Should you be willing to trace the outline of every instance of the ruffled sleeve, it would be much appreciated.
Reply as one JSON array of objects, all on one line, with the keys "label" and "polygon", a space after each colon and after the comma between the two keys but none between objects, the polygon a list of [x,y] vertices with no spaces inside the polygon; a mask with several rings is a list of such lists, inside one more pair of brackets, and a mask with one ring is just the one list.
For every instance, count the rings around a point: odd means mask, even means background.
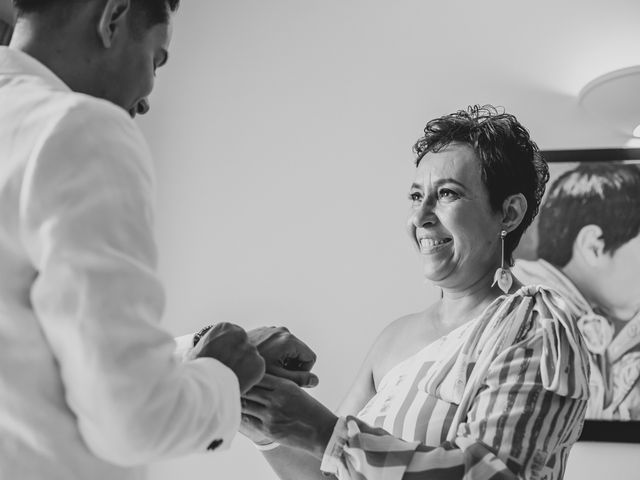
[{"label": "ruffled sleeve", "polygon": [[587,399],[589,395],[589,370],[588,353],[582,336],[575,321],[567,314],[569,310],[564,299],[551,291],[535,286],[538,295],[535,304],[535,311],[538,317],[539,327],[542,331],[543,346],[540,369],[544,388],[563,396],[574,398]]}]

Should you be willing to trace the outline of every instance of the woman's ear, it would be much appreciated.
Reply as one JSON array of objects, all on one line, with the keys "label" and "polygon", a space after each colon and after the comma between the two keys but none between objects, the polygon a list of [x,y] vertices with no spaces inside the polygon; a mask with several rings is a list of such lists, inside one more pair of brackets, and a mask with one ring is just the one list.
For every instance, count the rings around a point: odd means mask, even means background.
[{"label": "woman's ear", "polygon": [[98,35],[104,47],[109,49],[112,45],[114,39],[127,20],[127,14],[130,9],[130,0],[106,0],[101,12],[98,25]]},{"label": "woman's ear", "polygon": [[527,201],[524,195],[520,193],[508,196],[503,202],[502,211],[502,229],[506,230],[508,233],[514,230],[519,226],[523,219],[527,210]]},{"label": "woman's ear", "polygon": [[576,236],[573,245],[573,254],[572,258],[581,260],[591,267],[596,267],[600,265],[604,257],[605,249],[605,245],[603,237],[603,232],[600,226],[592,224],[582,227]]}]

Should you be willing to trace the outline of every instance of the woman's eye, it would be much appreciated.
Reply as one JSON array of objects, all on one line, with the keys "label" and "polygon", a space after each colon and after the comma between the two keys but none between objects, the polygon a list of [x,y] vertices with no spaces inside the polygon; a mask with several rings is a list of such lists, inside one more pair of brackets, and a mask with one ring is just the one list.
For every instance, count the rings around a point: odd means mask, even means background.
[{"label": "woman's eye", "polygon": [[422,198],[421,194],[417,193],[410,193],[409,196],[409,200],[413,203],[420,203],[422,199]]},{"label": "woman's eye", "polygon": [[457,193],[452,190],[448,189],[444,188],[446,189],[440,189],[438,192],[438,196],[439,198],[450,199],[456,197],[457,197]]}]

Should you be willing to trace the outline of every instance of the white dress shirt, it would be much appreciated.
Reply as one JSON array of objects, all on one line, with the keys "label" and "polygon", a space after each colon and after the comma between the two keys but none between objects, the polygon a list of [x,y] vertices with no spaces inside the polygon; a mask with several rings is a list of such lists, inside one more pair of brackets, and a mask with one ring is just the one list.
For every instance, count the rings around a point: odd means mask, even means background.
[{"label": "white dress shirt", "polygon": [[150,152],[138,128],[125,111],[108,102],[73,92],[40,62],[20,51],[0,46],[0,478],[16,480],[64,480],[143,479],[145,463],[158,459],[205,450],[215,440],[222,440],[222,448],[228,447],[240,423],[239,385],[235,374],[220,362],[208,358],[182,362],[175,353],[176,341],[158,325],[164,311],[164,291],[156,273],[156,247],[152,231],[154,182]]}]

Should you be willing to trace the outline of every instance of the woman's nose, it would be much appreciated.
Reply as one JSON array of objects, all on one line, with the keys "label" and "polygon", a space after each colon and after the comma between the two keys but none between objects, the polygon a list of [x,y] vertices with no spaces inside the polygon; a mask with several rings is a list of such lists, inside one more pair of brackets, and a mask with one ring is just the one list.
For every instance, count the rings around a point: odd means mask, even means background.
[{"label": "woman's nose", "polygon": [[412,222],[416,228],[422,227],[428,225],[432,225],[436,223],[437,219],[434,210],[433,206],[430,201],[425,200],[419,207],[415,209],[412,215]]}]

